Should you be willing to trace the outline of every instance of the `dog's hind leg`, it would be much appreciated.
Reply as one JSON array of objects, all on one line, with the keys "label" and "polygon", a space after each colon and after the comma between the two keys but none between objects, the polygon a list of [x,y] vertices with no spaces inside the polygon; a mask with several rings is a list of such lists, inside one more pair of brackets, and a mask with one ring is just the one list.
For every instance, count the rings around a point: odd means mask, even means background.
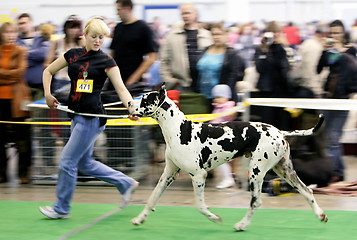
[{"label": "dog's hind leg", "polygon": [[325,222],[328,220],[327,216],[317,203],[313,195],[312,190],[307,187],[299,178],[293,168],[293,165],[290,159],[290,156],[289,151],[285,156],[273,169],[275,173],[283,179],[289,184],[293,187],[299,191],[299,192],[307,201],[320,221]]},{"label": "dog's hind leg", "polygon": [[197,209],[211,221],[217,223],[221,223],[222,221],[221,217],[210,212],[206,206],[204,197],[205,181],[207,176],[207,172],[205,170],[201,169],[193,175],[191,175],[193,188],[194,188],[195,199],[197,207]]},{"label": "dog's hind leg", "polygon": [[149,200],[144,209],[137,217],[132,219],[132,224],[136,225],[140,225],[141,224],[145,221],[148,216],[150,212],[155,210],[155,207],[159,199],[167,188],[171,185],[171,184],[176,178],[180,170],[171,160],[166,160],[166,165],[164,171],[161,176],[154,190],[150,196]]}]

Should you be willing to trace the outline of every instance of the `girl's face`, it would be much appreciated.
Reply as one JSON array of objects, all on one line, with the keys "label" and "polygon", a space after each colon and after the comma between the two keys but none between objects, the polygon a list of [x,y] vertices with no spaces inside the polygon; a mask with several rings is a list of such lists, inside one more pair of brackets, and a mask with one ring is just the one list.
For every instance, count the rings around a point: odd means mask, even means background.
[{"label": "girl's face", "polygon": [[228,101],[229,101],[229,99],[225,97],[215,97],[214,99],[213,97],[213,102],[218,104],[222,104]]},{"label": "girl's face", "polygon": [[15,44],[18,36],[18,32],[16,28],[12,26],[8,26],[2,34],[2,43],[5,45],[11,44]]},{"label": "girl's face", "polygon": [[213,38],[214,44],[218,45],[222,45],[226,43],[227,41],[227,35],[225,31],[219,28],[213,28],[212,27],[211,32]]},{"label": "girl's face", "polygon": [[70,39],[75,39],[79,37],[81,33],[81,29],[79,28],[69,28],[65,31],[67,31],[67,34]]},{"label": "girl's face", "polygon": [[103,34],[94,33],[91,31],[90,31],[85,35],[86,43],[86,47],[87,51],[93,50],[94,51],[98,51],[101,47],[104,41],[105,37],[105,35]]}]

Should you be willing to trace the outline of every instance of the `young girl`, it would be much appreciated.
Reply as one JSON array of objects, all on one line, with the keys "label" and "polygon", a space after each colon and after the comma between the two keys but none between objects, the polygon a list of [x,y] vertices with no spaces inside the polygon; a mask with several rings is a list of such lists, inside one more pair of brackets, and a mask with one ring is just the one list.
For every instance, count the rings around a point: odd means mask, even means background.
[{"label": "young girl", "polygon": [[[51,108],[55,108],[59,103],[57,99],[51,94],[50,89],[52,77],[56,72],[68,65],[68,74],[71,80],[71,89],[68,104],[69,109],[79,113],[104,114],[105,112],[103,105],[100,98],[100,92],[107,77],[110,79],[125,107],[132,101],[132,97],[126,88],[121,78],[118,67],[112,58],[100,50],[106,36],[110,34],[107,25],[100,19],[94,18],[86,24],[84,31],[85,37],[85,47],[71,49],[58,58],[45,69],[43,73],[43,83],[46,101],[47,105]],[[122,195],[123,199],[120,207],[124,208],[130,198],[132,193],[138,185],[138,182],[122,173],[111,168],[95,160],[92,156],[94,143],[99,134],[103,131],[105,127],[106,119],[102,117],[85,117],[78,114],[72,114],[71,131],[71,135],[66,145],[63,150],[60,161],[57,188],[57,200],[53,206],[40,207],[40,211],[46,216],[53,219],[58,219],[69,218],[70,206],[71,200],[75,189],[78,169],[83,174],[92,176],[109,183],[114,184]],[[138,118],[129,115],[130,120],[138,120]]]},{"label": "young girl", "polygon": [[[212,113],[219,113],[229,109],[235,106],[235,102],[230,100],[232,96],[231,89],[228,85],[224,84],[220,84],[213,87],[212,90],[213,102],[212,104],[214,109]],[[234,159],[229,163],[225,163],[221,165],[217,168],[220,172],[222,176],[222,181],[215,187],[220,189],[234,186],[235,182],[233,176],[232,168],[234,168],[233,163]],[[235,119],[235,115],[226,116],[211,120],[210,123],[220,123],[232,121]]]}]

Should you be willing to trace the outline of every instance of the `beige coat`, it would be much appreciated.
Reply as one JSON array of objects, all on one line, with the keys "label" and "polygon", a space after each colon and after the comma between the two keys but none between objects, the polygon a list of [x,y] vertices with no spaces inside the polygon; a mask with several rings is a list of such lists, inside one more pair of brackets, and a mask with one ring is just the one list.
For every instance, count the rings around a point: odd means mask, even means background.
[{"label": "beige coat", "polygon": [[[0,63],[0,84],[4,85],[4,84],[13,86],[12,87],[13,98],[11,104],[12,117],[16,118],[29,116],[29,112],[23,109],[27,106],[25,105],[31,101],[31,94],[29,89],[27,85],[24,81],[24,75],[26,71],[27,67],[27,50],[24,48],[19,46],[15,46],[12,53],[10,64],[10,69],[5,69],[1,67],[1,60]],[[0,60],[1,56],[2,51],[0,51]]]},{"label": "beige coat", "polygon": [[325,70],[319,74],[317,72],[317,67],[318,63],[323,51],[323,46],[321,42],[318,37],[314,36],[306,40],[299,46],[298,53],[301,57],[301,74],[302,80],[300,84],[312,90],[316,96],[320,96],[323,92],[323,86],[326,79],[329,71]]},{"label": "beige coat", "polygon": [[[161,75],[162,79],[166,84],[167,89],[172,89],[178,84],[183,87],[190,87],[192,82],[190,75],[189,63],[187,50],[186,43],[186,35],[183,26],[183,22],[174,27],[167,35],[164,39],[162,44],[160,47]],[[198,45],[200,51],[207,47],[213,43],[211,33],[207,30],[200,28],[198,31]]]}]

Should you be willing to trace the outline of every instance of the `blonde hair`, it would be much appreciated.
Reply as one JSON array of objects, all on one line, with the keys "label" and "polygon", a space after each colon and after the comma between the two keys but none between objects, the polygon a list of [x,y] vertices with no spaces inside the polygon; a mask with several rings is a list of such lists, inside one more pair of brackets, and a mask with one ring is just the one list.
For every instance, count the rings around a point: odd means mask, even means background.
[{"label": "blonde hair", "polygon": [[45,24],[41,24],[39,28],[39,32],[46,40],[50,40],[52,34],[54,34],[56,29],[55,30],[55,26],[52,26],[54,25],[47,23],[43,23]]},{"label": "blonde hair", "polygon": [[89,33],[90,32],[92,32],[96,34],[102,34],[106,36],[109,36],[110,34],[110,30],[106,23],[104,22],[102,18],[98,17],[95,17],[93,18],[87,22],[86,26],[85,24],[84,33],[85,35]]}]

